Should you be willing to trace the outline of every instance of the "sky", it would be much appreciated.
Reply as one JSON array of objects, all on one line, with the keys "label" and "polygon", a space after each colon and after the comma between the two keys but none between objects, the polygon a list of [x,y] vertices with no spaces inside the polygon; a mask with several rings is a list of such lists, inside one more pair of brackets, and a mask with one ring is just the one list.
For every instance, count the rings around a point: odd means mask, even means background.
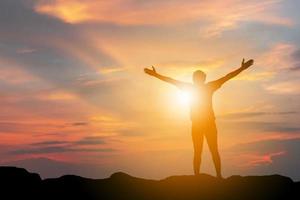
[{"label": "sky", "polygon": [[[44,177],[56,177],[69,173],[95,178],[107,177],[118,170],[135,176],[158,179],[177,174],[193,174],[192,165],[193,150],[190,130],[189,107],[184,95],[174,87],[146,75],[143,71],[144,67],[155,66],[158,72],[183,81],[191,82],[193,71],[200,69],[206,72],[208,81],[216,79],[239,67],[242,59],[255,59],[255,65],[224,85],[214,96],[214,104],[217,120],[220,152],[225,176],[242,175],[281,174],[300,181],[300,100],[300,35],[299,12],[300,2],[296,0],[253,0],[249,1],[233,0],[84,0],[0,0],[0,164],[5,165],[17,165],[39,173]],[[201,172],[214,175],[214,169],[208,149],[205,144]]]}]

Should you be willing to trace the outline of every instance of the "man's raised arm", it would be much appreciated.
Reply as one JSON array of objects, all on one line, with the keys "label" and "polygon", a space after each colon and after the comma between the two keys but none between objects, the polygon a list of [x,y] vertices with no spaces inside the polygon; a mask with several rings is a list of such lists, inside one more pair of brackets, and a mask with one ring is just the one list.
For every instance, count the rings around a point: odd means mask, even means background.
[{"label": "man's raised arm", "polygon": [[246,63],[244,59],[243,58],[241,65],[241,67],[231,72],[225,76],[221,78],[211,82],[209,83],[212,85],[217,89],[222,86],[225,82],[233,78],[239,74],[243,71],[248,68],[252,65],[253,65],[254,61],[253,59],[247,61]]},{"label": "man's raised arm", "polygon": [[157,73],[156,69],[152,66],[152,69],[145,68],[144,71],[147,74],[151,76],[153,76],[161,80],[176,86],[181,89],[183,89],[187,87],[191,86],[191,84],[179,81],[169,77],[162,75],[158,73]]}]

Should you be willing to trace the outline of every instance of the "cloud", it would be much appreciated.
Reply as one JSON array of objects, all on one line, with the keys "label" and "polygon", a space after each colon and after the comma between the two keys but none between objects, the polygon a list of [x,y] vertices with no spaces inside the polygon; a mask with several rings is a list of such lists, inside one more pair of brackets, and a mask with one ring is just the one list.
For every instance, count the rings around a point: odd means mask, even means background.
[{"label": "cloud", "polygon": [[237,28],[240,23],[245,22],[256,22],[266,24],[276,25],[288,27],[293,26],[293,21],[287,18],[282,17],[274,15],[271,11],[281,2],[280,0],[260,1],[250,1],[246,2],[244,1],[231,0],[227,1],[215,1],[214,7],[208,9],[213,13],[206,13],[210,16],[210,20],[211,25],[207,26],[208,27],[203,30],[203,34],[208,37],[220,35],[223,31],[229,30]]},{"label": "cloud", "polygon": [[17,63],[9,61],[0,57],[0,81],[4,82],[8,84],[18,85],[21,84],[35,83],[39,81],[39,78],[33,75],[29,72],[21,68]]},{"label": "cloud", "polygon": [[74,126],[86,126],[89,124],[86,122],[75,122],[70,125]]},{"label": "cloud", "polygon": [[180,60],[166,61],[158,63],[159,67],[166,68],[167,68],[174,73],[174,75],[178,74],[182,75],[183,74],[187,74],[187,72],[190,74],[192,72],[199,69],[199,68],[205,72],[211,71],[224,65],[225,61],[225,59],[219,58],[213,58],[215,59],[205,60],[192,61],[190,60]]},{"label": "cloud", "polygon": [[274,77],[275,73],[276,72],[264,71],[262,72],[258,72],[252,73],[250,72],[246,74],[242,74],[233,80],[237,80],[252,81],[265,81],[270,79]]},{"label": "cloud", "polygon": [[300,86],[300,81],[296,80],[293,80],[289,81],[284,81],[268,85],[265,85],[265,89],[271,93],[276,94],[280,94],[295,95],[299,95],[300,93],[300,89],[299,84]]},{"label": "cloud", "polygon": [[[272,122],[270,117],[269,121],[262,121],[267,119],[263,118],[264,119],[253,119],[253,121],[247,120],[248,118],[241,118],[241,120],[236,119],[224,120],[218,120],[218,126],[220,131],[228,133],[235,135],[240,135],[241,131],[245,134],[249,135],[249,140],[251,141],[254,139],[250,137],[256,137],[262,140],[261,136],[263,136],[263,138],[267,138],[271,136],[275,133],[280,135],[281,138],[283,134],[284,136],[285,137],[292,137],[288,135],[290,134],[294,134],[296,135],[300,132],[300,128],[297,122],[291,122],[287,120],[282,119],[278,116],[280,120],[279,122]],[[290,118],[294,119],[298,118],[292,117]],[[252,115],[251,118],[255,118]],[[231,138],[234,139],[236,138]]]},{"label": "cloud", "polygon": [[293,65],[290,69],[293,71],[298,71],[300,68],[300,48],[299,48],[293,52],[292,57],[292,58],[294,61]]},{"label": "cloud", "polygon": [[295,64],[299,62],[299,57],[296,56],[299,50],[297,46],[293,44],[287,43],[278,43],[274,45],[271,48],[259,58],[257,64],[264,67],[265,69],[269,70],[273,70],[280,71],[292,68]]},{"label": "cloud", "polygon": [[33,117],[29,114],[28,114],[24,116],[24,112],[19,118],[15,117],[17,113],[12,113],[12,118],[16,119],[11,121],[7,120],[8,116],[6,114],[4,117],[0,116],[6,120],[0,120],[0,133],[3,134],[7,134],[7,136],[9,136],[13,137],[17,134],[20,138],[22,134],[23,135],[28,136],[28,131],[32,135],[37,135],[50,133],[57,132],[61,132],[62,130],[66,133],[70,132],[70,128],[66,127],[65,124],[65,120],[55,119],[44,117],[43,119],[42,117],[38,118]]},{"label": "cloud", "polygon": [[22,54],[27,54],[32,53],[36,51],[36,49],[24,48],[20,48],[22,49],[18,49],[17,52],[17,53]]},{"label": "cloud", "polygon": [[107,147],[108,142],[110,142],[111,138],[100,136],[87,136],[89,137],[85,137],[75,140],[63,140],[65,141],[57,140],[48,140],[32,143],[26,146],[26,148],[22,148],[10,151],[7,153],[14,155],[18,155],[29,154],[33,155],[46,154],[60,153],[77,152],[112,152],[117,150],[110,147]]},{"label": "cloud", "polygon": [[299,113],[295,111],[287,111],[285,112],[239,112],[229,113],[219,116],[220,119],[232,120],[243,119],[247,118],[258,117],[268,115],[291,115]]},{"label": "cloud", "polygon": [[281,2],[280,0],[256,1],[226,0],[205,1],[195,0],[191,0],[185,1],[181,0],[151,1],[118,0],[104,1],[89,0],[84,2],[79,0],[41,0],[35,5],[35,9],[38,13],[50,15],[72,24],[93,22],[110,23],[121,25],[162,25],[175,24],[196,21],[201,21],[209,24],[203,31],[205,35],[210,36],[218,35],[225,30],[236,28],[239,23],[246,21],[253,21],[271,24],[275,24],[285,26],[290,26],[294,23],[289,19],[272,14],[272,10]]},{"label": "cloud", "polygon": [[300,140],[300,134],[298,130],[298,133],[291,133],[271,134],[267,136],[263,135],[251,140],[251,141],[239,143],[240,144],[236,144],[229,149],[238,153],[259,153],[263,154],[276,151],[283,151],[287,150],[287,151],[291,150],[289,146],[289,144],[299,144]]},{"label": "cloud", "polygon": [[33,143],[29,144],[26,148],[22,148],[10,151],[8,153],[12,155],[22,155],[29,154],[33,155],[48,154],[62,153],[75,152],[113,152],[117,150],[110,147],[102,146],[106,145],[110,138],[99,136],[87,136],[89,137],[84,137],[80,139],[67,141],[67,140],[63,141],[57,140],[47,140]]},{"label": "cloud", "polygon": [[55,145],[63,145],[69,142],[63,141],[42,141],[44,142],[40,142],[32,143],[31,146],[40,146]]},{"label": "cloud", "polygon": [[300,65],[300,56],[299,58],[300,51],[299,47],[295,44],[286,42],[275,42],[275,44],[273,43],[265,50],[264,50],[256,56],[254,58],[255,62],[253,67],[255,70],[240,74],[240,75],[233,80],[257,81],[261,81],[269,83],[277,78],[282,80],[286,77],[290,77],[298,74],[298,69]]},{"label": "cloud", "polygon": [[273,75],[268,78],[263,85],[264,89],[273,94],[297,95],[300,93],[298,76],[299,76],[298,69],[300,61],[299,53],[300,49],[296,44],[286,43],[280,42],[282,43],[277,43],[271,47],[268,51],[262,54],[262,56],[258,57],[257,61],[257,65],[261,66],[264,70],[264,72],[268,72]]},{"label": "cloud", "polygon": [[114,152],[115,150],[116,149],[108,148],[72,148],[60,146],[48,146],[50,147],[35,148],[31,148],[19,149],[9,152],[9,154],[15,155],[34,154],[38,155],[43,154],[63,153],[72,152]]},{"label": "cloud", "polygon": [[273,161],[274,157],[283,156],[287,153],[284,151],[280,151],[278,152],[263,154],[249,154],[248,157],[247,162],[239,166],[242,167],[256,167],[262,165],[269,165],[273,163]]},{"label": "cloud", "polygon": [[297,65],[296,65],[291,68],[290,69],[290,70],[295,71],[299,71],[300,69],[300,64],[298,62]]},{"label": "cloud", "polygon": [[[155,1],[152,2],[125,0],[99,1],[89,0],[84,2],[77,0],[65,1],[57,0],[55,1],[40,1],[35,8],[37,12],[55,16],[69,23],[91,22],[102,22],[129,25],[156,24],[175,23],[173,22],[184,21],[190,18],[195,18],[200,12],[191,8],[197,4],[194,2],[187,2],[181,5],[182,1],[167,1],[163,2]],[[185,14],[178,13],[179,10]],[[178,9],[180,5],[182,9]]]},{"label": "cloud", "polygon": [[76,145],[93,145],[106,144],[106,139],[104,137],[94,136],[93,137],[89,136],[91,137],[86,137],[74,143]]},{"label": "cloud", "polygon": [[266,136],[259,136],[253,140],[248,142],[237,144],[224,151],[229,162],[234,163],[233,169],[235,167],[237,171],[241,170],[243,173],[250,174],[256,174],[276,173],[286,175],[298,179],[300,178],[297,170],[300,165],[298,157],[300,157],[298,153],[300,148],[300,135],[298,131],[298,134],[274,134]]},{"label": "cloud", "polygon": [[84,73],[98,73],[103,71],[106,73],[115,69],[109,68],[112,66],[118,66],[114,59],[108,55],[86,37],[80,27],[76,27],[70,26],[56,19],[36,13],[33,9],[33,1],[9,0],[3,0],[0,4],[0,17],[1,19],[0,26],[3,27],[0,31],[1,38],[0,43],[1,57],[9,61],[13,61],[21,70],[25,71],[30,75],[38,78],[49,84],[53,84],[62,87],[66,87],[73,80]]},{"label": "cloud", "polygon": [[56,90],[53,91],[44,91],[37,94],[36,97],[37,98],[41,100],[57,101],[61,100],[66,101],[71,100],[75,100],[79,98],[74,94],[70,92],[66,91]]}]

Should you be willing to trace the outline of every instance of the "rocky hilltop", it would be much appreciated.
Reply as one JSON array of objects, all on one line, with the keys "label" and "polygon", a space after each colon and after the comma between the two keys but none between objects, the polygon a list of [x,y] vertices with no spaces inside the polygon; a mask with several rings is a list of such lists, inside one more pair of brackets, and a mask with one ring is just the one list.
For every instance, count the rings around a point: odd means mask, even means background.
[{"label": "rocky hilltop", "polygon": [[204,174],[197,176],[186,175],[180,176],[173,176],[160,180],[150,180],[134,177],[124,173],[120,172],[115,173],[108,178],[102,179],[90,179],[72,175],[66,175],[59,178],[49,179],[42,180],[38,174],[30,173],[24,169],[13,167],[0,167],[0,183],[2,199],[75,199],[92,200],[96,199],[111,200],[192,200],[196,199],[209,200],[243,200],[292,199],[300,199],[300,182],[293,182],[290,178],[278,175],[258,176],[232,176],[223,180]]}]

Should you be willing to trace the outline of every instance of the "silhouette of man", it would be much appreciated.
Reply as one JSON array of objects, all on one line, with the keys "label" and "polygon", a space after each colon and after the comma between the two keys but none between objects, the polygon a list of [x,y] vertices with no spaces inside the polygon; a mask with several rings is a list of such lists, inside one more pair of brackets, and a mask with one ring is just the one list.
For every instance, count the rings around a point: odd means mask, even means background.
[{"label": "silhouette of man", "polygon": [[221,169],[221,162],[219,153],[218,149],[217,132],[215,121],[215,117],[213,109],[212,101],[212,97],[215,91],[219,89],[225,82],[238,75],[239,73],[253,65],[254,61],[252,59],[245,62],[243,58],[241,65],[241,67],[235,70],[223,77],[214,81],[209,82],[205,83],[206,78],[206,74],[202,71],[198,70],[193,73],[193,83],[187,83],[176,80],[158,73],[152,65],[152,69],[145,68],[144,71],[148,74],[168,83],[172,84],[176,86],[180,89],[191,91],[192,95],[191,110],[190,114],[192,123],[192,137],[194,149],[194,153],[193,166],[195,175],[199,175],[201,161],[201,157],[204,137],[205,137],[208,144],[209,149],[212,155],[217,177],[222,178]]}]

